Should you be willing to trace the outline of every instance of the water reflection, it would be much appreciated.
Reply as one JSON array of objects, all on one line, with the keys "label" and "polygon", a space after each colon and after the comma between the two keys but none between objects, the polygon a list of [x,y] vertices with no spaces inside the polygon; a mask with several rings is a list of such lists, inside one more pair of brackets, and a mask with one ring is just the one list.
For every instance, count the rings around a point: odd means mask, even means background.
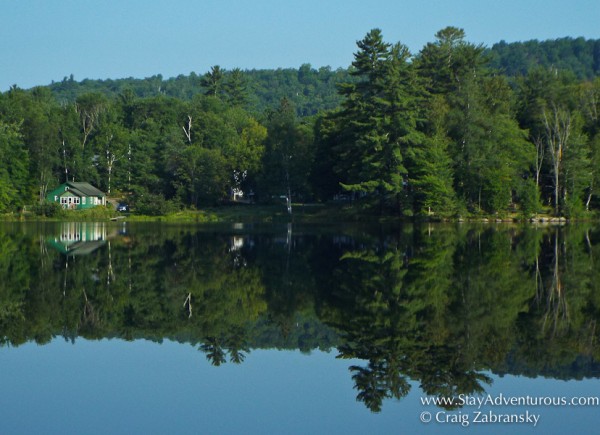
[{"label": "water reflection", "polygon": [[0,341],[15,346],[30,341],[45,344],[58,335],[66,339],[116,337],[127,339],[173,340],[194,345],[215,365],[243,362],[257,348],[337,350],[340,358],[359,359],[365,362],[348,366],[360,401],[376,413],[388,398],[401,399],[409,393],[411,381],[417,381],[427,395],[449,396],[483,392],[491,382],[486,372],[572,379],[600,376],[597,321],[600,317],[599,231],[589,226],[533,228],[425,225],[420,227],[320,229],[285,226],[264,228],[233,227],[229,228],[116,224],[65,223],[41,225],[5,225],[0,233]]},{"label": "water reflection", "polygon": [[[49,236],[48,242],[53,248],[64,254],[73,256],[78,255],[87,255],[105,244],[107,239],[107,228],[106,223],[84,222],[64,222],[60,224],[60,233]],[[114,237],[117,233],[114,228],[110,237]]]}]

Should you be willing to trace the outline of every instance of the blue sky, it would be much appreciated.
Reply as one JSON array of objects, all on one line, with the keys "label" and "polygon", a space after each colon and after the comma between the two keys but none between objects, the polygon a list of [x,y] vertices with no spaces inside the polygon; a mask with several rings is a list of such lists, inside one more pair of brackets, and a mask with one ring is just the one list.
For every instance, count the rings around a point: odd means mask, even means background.
[{"label": "blue sky", "polygon": [[404,42],[413,52],[418,52],[424,44],[434,40],[434,33],[449,25],[464,28],[468,41],[489,46],[501,40],[506,42],[565,37],[600,38],[600,0],[594,0],[332,0],[303,0],[294,2],[282,0],[96,0],[0,0],[0,91],[6,91],[13,83],[23,88],[47,84],[73,74],[76,80],[133,77],[140,78],[161,74],[166,78],[193,72],[203,74],[214,64],[226,68],[256,69],[299,66],[306,62],[315,66],[348,67],[356,48],[355,43],[374,27],[382,29],[386,42]]}]

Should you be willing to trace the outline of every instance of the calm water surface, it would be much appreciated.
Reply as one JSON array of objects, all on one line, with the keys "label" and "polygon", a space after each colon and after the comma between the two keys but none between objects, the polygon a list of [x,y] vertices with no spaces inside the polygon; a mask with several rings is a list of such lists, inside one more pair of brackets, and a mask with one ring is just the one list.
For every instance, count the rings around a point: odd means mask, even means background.
[{"label": "calm water surface", "polygon": [[[600,353],[598,343],[600,311],[600,230],[590,225],[535,228],[500,226],[431,225],[392,227],[314,227],[294,225],[251,226],[239,224],[223,227],[117,223],[63,223],[55,224],[6,224],[0,227],[0,433],[453,433],[594,433],[600,424]],[[423,399],[455,399],[443,406],[423,404]],[[507,407],[508,399],[528,402]]]}]

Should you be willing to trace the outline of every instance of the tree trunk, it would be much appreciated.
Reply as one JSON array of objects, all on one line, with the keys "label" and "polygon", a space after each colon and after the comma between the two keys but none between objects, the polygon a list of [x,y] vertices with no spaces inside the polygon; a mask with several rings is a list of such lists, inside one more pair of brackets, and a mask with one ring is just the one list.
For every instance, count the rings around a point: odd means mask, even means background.
[{"label": "tree trunk", "polygon": [[189,114],[188,116],[188,123],[187,128],[186,130],[186,126],[182,126],[182,128],[187,139],[189,144],[193,143],[192,142],[191,138],[192,118]]},{"label": "tree trunk", "polygon": [[534,141],[536,148],[536,185],[539,189],[540,185],[540,180],[543,163],[544,155],[544,147],[543,140],[538,137]]},{"label": "tree trunk", "polygon": [[552,111],[549,118],[547,110],[543,110],[543,119],[545,139],[551,157],[552,163],[554,183],[554,202],[555,214],[559,215],[560,209],[560,202],[562,186],[561,181],[562,164],[570,136],[572,121],[570,112],[553,104]]},{"label": "tree trunk", "polygon": [[68,169],[67,165],[66,148],[64,139],[62,140],[63,150],[63,158],[64,168],[65,178],[65,182],[68,182]]},{"label": "tree trunk", "polygon": [[592,181],[590,182],[590,186],[587,200],[586,201],[586,211],[589,211],[589,207],[593,193],[593,173],[592,176]]}]

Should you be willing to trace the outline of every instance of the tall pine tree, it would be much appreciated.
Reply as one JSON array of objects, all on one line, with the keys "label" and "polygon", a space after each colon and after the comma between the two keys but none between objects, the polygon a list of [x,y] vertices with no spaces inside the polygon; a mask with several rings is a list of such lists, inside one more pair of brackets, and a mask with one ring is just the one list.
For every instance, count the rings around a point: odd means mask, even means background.
[{"label": "tall pine tree", "polygon": [[410,54],[405,46],[398,44],[393,46],[384,42],[379,29],[374,29],[367,34],[364,39],[357,43],[359,50],[355,55],[351,74],[358,78],[357,82],[345,84],[339,89],[345,98],[342,111],[337,118],[339,137],[336,149],[340,158],[338,170],[346,173],[347,182],[341,184],[344,189],[366,197],[370,203],[379,207],[381,212],[386,205],[392,205],[398,212],[404,208],[404,201],[407,172],[403,162],[403,151],[414,138],[416,132],[415,97],[412,87],[414,85],[408,61]]}]

